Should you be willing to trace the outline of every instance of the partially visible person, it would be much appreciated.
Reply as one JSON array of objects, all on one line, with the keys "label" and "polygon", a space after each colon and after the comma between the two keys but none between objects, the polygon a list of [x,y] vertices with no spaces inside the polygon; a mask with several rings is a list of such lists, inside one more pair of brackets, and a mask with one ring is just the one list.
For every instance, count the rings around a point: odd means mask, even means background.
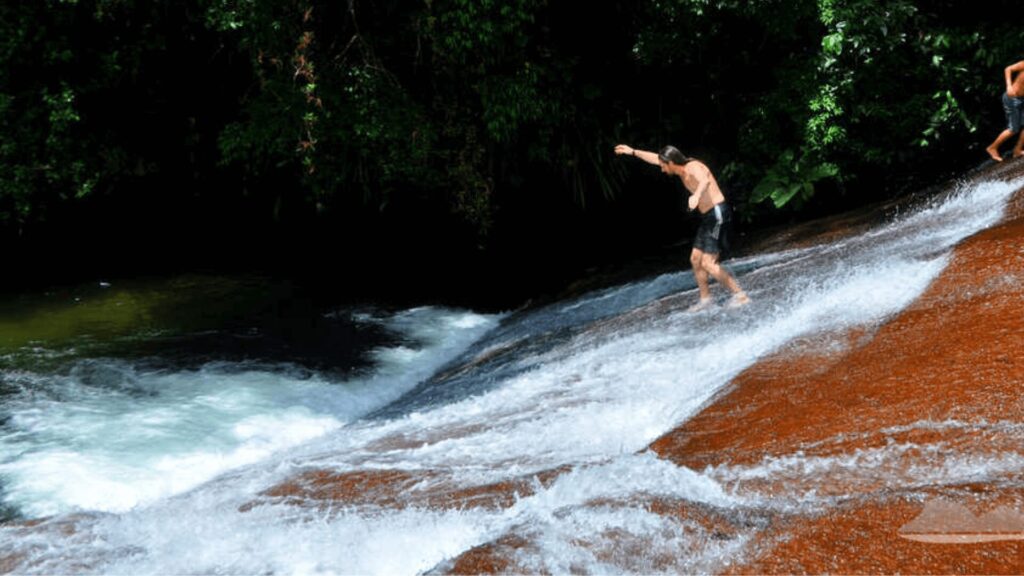
[{"label": "partially visible person", "polygon": [[1007,126],[985,150],[995,161],[1000,162],[1004,159],[998,148],[1007,140],[1017,133],[1021,133],[1011,155],[1016,159],[1024,154],[1024,132],[1022,132],[1022,124],[1024,124],[1024,74],[1019,73],[1024,69],[1024,61],[1020,61],[1004,69],[1006,91],[1002,95],[1002,102],[1007,121]]},{"label": "partially visible person", "polygon": [[678,176],[689,193],[688,206],[690,210],[699,210],[701,218],[690,256],[690,260],[701,298],[689,310],[696,311],[709,307],[713,303],[708,282],[709,275],[734,293],[727,306],[736,307],[749,303],[750,299],[737,282],[718,262],[724,247],[726,227],[731,217],[730,211],[723,194],[711,170],[703,162],[686,156],[674,146],[666,146],[657,153],[635,149],[625,144],[615,146],[615,153],[619,155],[630,155],[650,164],[659,166],[663,173],[672,176]]}]

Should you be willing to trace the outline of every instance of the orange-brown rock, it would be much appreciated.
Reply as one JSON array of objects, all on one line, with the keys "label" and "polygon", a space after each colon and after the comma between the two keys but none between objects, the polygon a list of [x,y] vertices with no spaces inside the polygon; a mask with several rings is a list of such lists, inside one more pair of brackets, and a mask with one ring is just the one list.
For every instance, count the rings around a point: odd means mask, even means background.
[{"label": "orange-brown rock", "polygon": [[659,439],[651,447],[662,456],[696,469],[712,463],[752,463],[768,455],[789,454],[815,442],[842,435],[869,435],[883,428],[910,424],[923,420],[1020,421],[1024,410],[1024,321],[1024,219],[1020,215],[1023,198],[1018,194],[1010,220],[974,236],[958,247],[948,268],[915,304],[866,338],[852,338],[845,352],[798,354],[786,351],[756,364],[734,380],[728,392],[682,426]]},{"label": "orange-brown rock", "polygon": [[445,569],[443,573],[460,575],[467,574],[501,574],[510,573],[523,574],[531,572],[516,564],[512,559],[518,550],[529,546],[529,542],[523,537],[516,535],[507,535],[494,541],[473,548],[461,554]]},{"label": "orange-brown rock", "polygon": [[[710,506],[679,499],[641,498],[626,500],[597,499],[582,505],[606,508],[642,508],[649,512],[671,518],[695,533],[694,546],[699,549],[702,541],[726,541],[737,537],[743,532],[770,525],[773,514],[760,511],[733,511],[717,509]],[[435,571],[446,574],[531,574],[539,572],[537,567],[521,565],[517,560],[525,553],[530,556],[538,547],[528,534],[512,532],[466,551],[455,558],[437,567]],[[581,537],[573,544],[589,551],[596,559],[610,566],[621,566],[635,559],[649,571],[660,573],[680,573],[680,566],[687,566],[690,559],[686,555],[694,551],[679,549],[662,549],[657,554],[651,551],[644,540],[610,529],[602,534],[614,542],[610,547],[607,541],[590,541]],[[586,567],[579,567],[579,572],[586,573]],[[548,573],[547,569],[540,568],[540,573]],[[623,568],[623,572],[632,572],[627,568]]]},{"label": "orange-brown rock", "polygon": [[[781,522],[763,537],[760,548],[748,562],[726,569],[726,574],[1024,574],[1024,541],[1012,540],[972,544],[934,544],[905,539],[898,535],[899,528],[914,519],[923,509],[925,503],[909,498],[895,498],[852,502],[827,511],[824,515],[807,518],[794,518]],[[961,491],[946,495],[967,506],[979,515],[999,503],[1024,510],[1024,491],[1000,489],[992,493],[979,495]]]},{"label": "orange-brown rock", "polygon": [[[534,494],[537,483],[548,486],[565,469],[556,469],[491,484],[465,486],[456,483],[438,473],[432,472],[394,470],[339,472],[327,470],[310,470],[265,491],[260,495],[270,500],[298,505],[327,506],[352,506],[371,505],[393,508],[403,508],[411,506],[423,506],[446,509],[484,508],[493,509],[507,508],[515,503],[516,499]],[[241,508],[246,511],[259,503],[251,502]]]}]

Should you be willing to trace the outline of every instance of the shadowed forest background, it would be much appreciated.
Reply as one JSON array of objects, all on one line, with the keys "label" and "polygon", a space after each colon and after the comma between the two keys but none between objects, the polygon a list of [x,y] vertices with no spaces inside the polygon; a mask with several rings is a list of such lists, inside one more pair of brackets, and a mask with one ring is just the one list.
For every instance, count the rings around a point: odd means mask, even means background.
[{"label": "shadowed forest background", "polygon": [[685,214],[682,187],[652,167],[611,153],[619,141],[652,151],[669,142],[706,162],[718,176],[747,233],[919,190],[982,163],[985,147],[1005,125],[1000,102],[1004,67],[1024,58],[1019,2],[948,0],[683,0],[580,3],[537,0],[318,1],[308,0],[42,0],[0,4],[0,239],[6,255],[4,291],[53,283],[198,270],[262,273],[292,277],[343,298],[448,300],[485,308],[516,306],[531,296],[558,289],[596,267],[616,265],[675,246],[681,267],[695,222]]}]

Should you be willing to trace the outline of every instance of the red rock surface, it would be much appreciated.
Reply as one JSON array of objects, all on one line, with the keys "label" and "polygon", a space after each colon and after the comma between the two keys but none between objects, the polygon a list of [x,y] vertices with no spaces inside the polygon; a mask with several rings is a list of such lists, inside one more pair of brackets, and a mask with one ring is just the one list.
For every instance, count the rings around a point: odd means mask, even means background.
[{"label": "red rock surface", "polygon": [[1020,215],[1023,197],[1017,196],[1010,219],[965,241],[957,250],[949,267],[915,304],[871,335],[847,334],[848,348],[840,354],[782,352],[755,365],[736,378],[725,395],[677,429],[657,440],[652,446],[660,455],[693,468],[721,462],[741,463],[792,452],[814,442],[841,435],[872,434],[885,427],[911,424],[921,420],[1020,420],[1024,412],[1024,316],[1021,305],[1024,288],[1024,219]]},{"label": "red rock surface", "polygon": [[[438,473],[395,470],[336,472],[325,470],[311,470],[266,490],[261,496],[272,501],[301,505],[342,506],[371,505],[390,508],[403,508],[413,506],[425,506],[444,509],[486,508],[495,509],[511,507],[518,498],[532,495],[538,483],[542,486],[548,485],[563,470],[553,470],[491,484],[466,486],[455,483]],[[242,506],[242,512],[247,511],[260,502],[253,502]]]},{"label": "red rock surface", "polygon": [[[915,518],[924,509],[924,503],[910,498],[877,498],[836,507],[821,515],[781,522],[763,536],[753,559],[741,565],[729,567],[724,573],[735,574],[1017,574],[1024,573],[1024,541],[1010,541],[970,544],[938,544],[917,542],[899,537],[898,529]],[[978,487],[983,492],[973,493],[967,490],[945,490],[941,496],[954,499],[979,515],[999,503],[1024,510],[1024,490],[989,487]]]}]

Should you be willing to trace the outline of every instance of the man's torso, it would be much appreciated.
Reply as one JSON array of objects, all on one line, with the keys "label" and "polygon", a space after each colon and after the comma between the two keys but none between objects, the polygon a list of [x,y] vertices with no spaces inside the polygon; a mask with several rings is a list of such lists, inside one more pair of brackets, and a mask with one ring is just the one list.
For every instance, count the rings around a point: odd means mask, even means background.
[{"label": "man's torso", "polygon": [[691,193],[695,193],[699,187],[700,182],[702,178],[707,178],[709,182],[708,189],[704,192],[699,199],[697,208],[701,214],[705,214],[711,210],[715,205],[725,201],[724,196],[715,178],[705,164],[695,160],[693,160],[686,164],[682,178],[684,185]]},{"label": "man's torso", "polygon": [[1010,90],[1007,91],[1007,95],[1013,98],[1020,98],[1024,97],[1024,71],[1020,72],[1017,72],[1011,83]]}]

